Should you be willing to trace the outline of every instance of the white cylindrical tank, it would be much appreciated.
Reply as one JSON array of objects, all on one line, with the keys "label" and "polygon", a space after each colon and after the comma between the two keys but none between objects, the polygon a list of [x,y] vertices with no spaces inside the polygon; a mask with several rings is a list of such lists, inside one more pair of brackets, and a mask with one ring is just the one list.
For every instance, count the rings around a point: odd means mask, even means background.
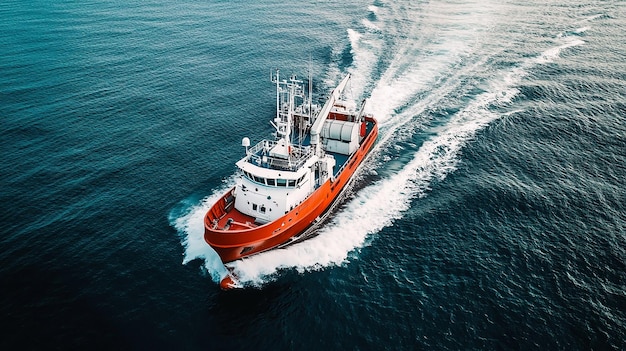
[{"label": "white cylindrical tank", "polygon": [[359,126],[357,123],[344,121],[334,120],[327,120],[324,124],[321,134],[323,138],[334,140],[337,140],[345,142],[349,142],[358,140]]}]

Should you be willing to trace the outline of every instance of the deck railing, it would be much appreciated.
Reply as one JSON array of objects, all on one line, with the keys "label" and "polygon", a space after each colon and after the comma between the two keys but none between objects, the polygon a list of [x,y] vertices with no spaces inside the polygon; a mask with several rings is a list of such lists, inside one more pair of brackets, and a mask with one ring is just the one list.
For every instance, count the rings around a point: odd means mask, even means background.
[{"label": "deck railing", "polygon": [[302,167],[307,160],[313,155],[314,149],[309,146],[305,146],[291,145],[290,150],[291,152],[287,158],[278,157],[274,156],[270,156],[270,150],[279,143],[277,141],[263,140],[252,147],[248,149],[247,157],[249,162],[258,166],[274,169],[283,170],[294,171]]}]

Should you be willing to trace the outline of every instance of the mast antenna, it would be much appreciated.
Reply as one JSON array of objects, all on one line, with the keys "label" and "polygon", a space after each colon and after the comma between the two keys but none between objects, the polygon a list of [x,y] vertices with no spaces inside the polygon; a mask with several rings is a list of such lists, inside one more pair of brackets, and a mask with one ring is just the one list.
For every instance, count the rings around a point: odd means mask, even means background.
[{"label": "mast antenna", "polygon": [[309,61],[309,120],[313,119],[312,118],[312,67],[311,56],[310,54]]}]

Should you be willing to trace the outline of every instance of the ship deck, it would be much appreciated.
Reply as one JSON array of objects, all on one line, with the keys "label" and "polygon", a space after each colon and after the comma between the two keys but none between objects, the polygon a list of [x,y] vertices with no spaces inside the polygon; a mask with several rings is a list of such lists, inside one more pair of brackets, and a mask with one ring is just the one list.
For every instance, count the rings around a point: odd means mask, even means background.
[{"label": "ship deck", "polygon": [[242,213],[236,209],[232,206],[225,214],[225,215],[221,217],[217,223],[217,229],[228,230],[233,230],[250,229],[254,228],[258,226],[255,222],[255,218],[251,216]]}]

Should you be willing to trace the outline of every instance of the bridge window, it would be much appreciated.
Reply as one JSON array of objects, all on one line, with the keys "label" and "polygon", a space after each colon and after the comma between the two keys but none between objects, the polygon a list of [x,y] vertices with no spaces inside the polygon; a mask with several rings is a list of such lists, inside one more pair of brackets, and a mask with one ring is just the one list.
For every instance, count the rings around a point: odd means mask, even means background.
[{"label": "bridge window", "polygon": [[288,182],[284,179],[277,179],[277,186],[282,187],[286,187],[287,183]]},{"label": "bridge window", "polygon": [[296,183],[296,181],[294,180],[289,180],[288,182],[288,186],[291,187],[295,187]]},{"label": "bridge window", "polygon": [[267,179],[267,185],[274,186],[276,185],[276,180],[274,179]]}]

